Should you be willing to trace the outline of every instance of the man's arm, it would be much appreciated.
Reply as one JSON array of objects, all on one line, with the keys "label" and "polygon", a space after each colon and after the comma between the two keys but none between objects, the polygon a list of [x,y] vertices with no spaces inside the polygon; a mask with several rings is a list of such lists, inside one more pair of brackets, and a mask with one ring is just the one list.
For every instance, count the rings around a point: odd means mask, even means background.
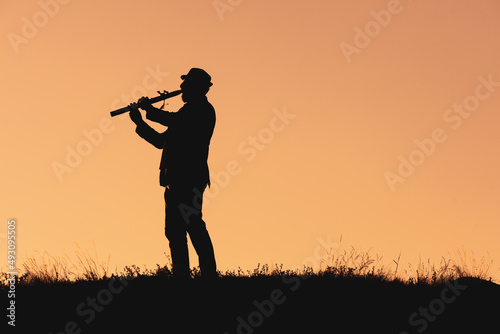
[{"label": "man's arm", "polygon": [[148,97],[144,97],[139,99],[138,103],[140,107],[146,111],[146,119],[156,122],[165,126],[168,126],[175,117],[176,113],[164,111],[160,109],[153,107],[150,103]]},{"label": "man's arm", "polygon": [[146,109],[146,118],[151,121],[156,122],[165,126],[169,126],[177,113],[173,112],[164,111],[155,107],[151,106],[150,108]]},{"label": "man's arm", "polygon": [[142,124],[138,124],[136,128],[136,133],[141,137],[154,146],[159,149],[162,149],[164,145],[164,139],[165,141],[164,133],[159,133],[152,128],[147,124],[144,121]]},{"label": "man's arm", "polygon": [[159,133],[152,128],[143,120],[140,112],[137,108],[137,104],[131,104],[131,110],[129,114],[132,121],[137,125],[136,129],[136,133],[141,137],[154,146],[159,149],[163,148],[165,138],[163,133]]}]

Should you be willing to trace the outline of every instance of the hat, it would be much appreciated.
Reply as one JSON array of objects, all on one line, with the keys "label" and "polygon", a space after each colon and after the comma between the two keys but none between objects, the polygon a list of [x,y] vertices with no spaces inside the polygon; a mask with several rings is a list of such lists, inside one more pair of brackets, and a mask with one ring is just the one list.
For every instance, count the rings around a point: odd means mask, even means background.
[{"label": "hat", "polygon": [[209,87],[213,85],[211,82],[211,77],[207,72],[202,69],[198,68],[191,68],[188,74],[180,76],[182,77],[180,78],[184,80],[188,79],[191,81],[197,82],[202,84],[206,84]]}]

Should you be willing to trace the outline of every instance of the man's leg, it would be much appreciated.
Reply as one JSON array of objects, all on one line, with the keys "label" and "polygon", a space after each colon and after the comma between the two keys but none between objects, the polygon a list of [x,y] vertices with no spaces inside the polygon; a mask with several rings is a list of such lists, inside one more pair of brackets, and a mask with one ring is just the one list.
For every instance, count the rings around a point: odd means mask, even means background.
[{"label": "man's leg", "polygon": [[205,222],[201,219],[192,221],[188,228],[189,235],[192,243],[196,251],[199,258],[199,263],[202,275],[202,276],[207,277],[213,277],[217,275],[216,268],[216,264],[213,246],[208,232],[206,228]]},{"label": "man's leg", "polygon": [[173,271],[174,276],[182,278],[188,278],[190,275],[189,260],[185,222],[179,210],[179,201],[178,194],[173,193],[170,189],[166,188],[165,193],[165,206],[166,210],[165,219],[165,234],[169,242],[170,247]]},{"label": "man's leg", "polygon": [[202,206],[202,196],[205,187],[197,187],[199,191],[195,192],[192,188],[189,197],[190,214],[184,216],[188,218],[187,227],[187,231],[189,234],[190,238],[199,258],[199,264],[202,276],[205,277],[217,277],[216,264],[213,246],[208,232],[206,228],[206,225],[202,218],[202,214],[201,210]]}]

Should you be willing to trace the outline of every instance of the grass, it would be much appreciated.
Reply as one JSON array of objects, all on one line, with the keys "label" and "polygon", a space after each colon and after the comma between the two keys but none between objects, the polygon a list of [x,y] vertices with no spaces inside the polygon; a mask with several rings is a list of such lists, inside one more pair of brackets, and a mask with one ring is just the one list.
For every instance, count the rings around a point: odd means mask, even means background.
[{"label": "grass", "polygon": [[[94,281],[108,278],[110,257],[108,257],[106,262],[100,263],[95,246],[93,255],[87,250],[82,248],[76,243],[77,249],[75,251],[76,263],[72,261],[67,254],[63,257],[53,256],[47,252],[41,254],[35,251],[36,254],[27,258],[23,265],[23,273],[18,279],[18,283],[26,285],[37,284],[46,284],[66,282],[84,281]],[[6,273],[1,273],[2,280],[0,284],[5,285],[6,283],[5,279],[9,277]]]},{"label": "grass", "polygon": [[[405,284],[435,285],[462,277],[470,277],[492,281],[493,260],[488,260],[484,256],[477,258],[474,253],[463,248],[455,251],[448,260],[442,256],[439,264],[435,264],[429,259],[425,262],[420,259],[419,263],[415,266],[408,264],[408,268],[400,273],[400,254],[397,260],[392,260],[394,267],[382,264],[382,257],[371,254],[371,249],[364,251],[352,247],[348,250],[332,249],[323,249],[319,269],[315,270],[310,267],[291,269],[283,269],[283,265],[258,264],[254,270],[244,270],[240,268],[223,272],[219,272],[221,277],[277,277],[285,275],[301,275],[342,278],[356,278],[376,280],[389,282],[393,281]],[[152,276],[165,277],[172,277],[170,258],[167,254],[167,265],[157,265],[155,269],[141,268],[135,265],[126,266],[123,271],[110,273],[109,268],[109,257],[104,261],[100,261],[94,246],[93,254],[77,245],[75,253],[76,261],[71,261],[69,257],[55,257],[46,252],[29,257],[23,264],[23,273],[17,278],[18,284],[23,285],[62,283],[68,283],[80,281],[98,281],[121,276],[144,277]],[[6,287],[8,274],[0,273],[0,287]],[[199,268],[192,268],[191,277],[196,278],[200,276]]]},{"label": "grass", "polygon": [[[25,261],[15,284],[16,303],[19,307],[19,325],[23,332],[59,333],[67,328],[83,333],[131,333],[154,332],[167,324],[172,328],[184,327],[183,333],[317,333],[332,325],[332,319],[344,327],[350,326],[349,333],[367,333],[420,332],[424,318],[416,313],[424,307],[433,310],[434,321],[428,323],[427,333],[466,333],[488,332],[477,328],[478,324],[485,328],[492,328],[500,311],[495,303],[500,297],[498,286],[468,280],[450,283],[446,281],[468,276],[488,281],[493,267],[492,261],[461,248],[435,265],[429,260],[406,266],[401,266],[401,255],[388,263],[379,256],[353,247],[346,249],[336,247],[315,252],[315,269],[307,267],[288,269],[281,265],[258,264],[253,270],[236,269],[219,272],[221,279],[214,282],[201,280],[199,268],[193,268],[191,272],[192,280],[182,282],[171,280],[172,275],[170,259],[152,269],[131,265],[118,272],[109,270],[109,258],[101,260],[94,248],[92,252],[78,248],[72,261],[69,256],[57,257],[46,253],[36,253]],[[0,277],[0,291],[12,290],[7,281],[8,275],[4,272]]]}]

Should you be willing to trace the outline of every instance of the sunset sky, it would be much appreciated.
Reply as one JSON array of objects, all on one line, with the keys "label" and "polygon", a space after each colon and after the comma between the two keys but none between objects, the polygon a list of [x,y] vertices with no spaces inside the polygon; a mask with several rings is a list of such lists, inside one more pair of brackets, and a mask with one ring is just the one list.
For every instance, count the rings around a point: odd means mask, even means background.
[{"label": "sunset sky", "polygon": [[[78,245],[93,252],[94,243],[100,260],[110,256],[110,270],[132,264],[154,268],[156,263],[164,264],[169,251],[164,232],[163,188],[158,185],[158,167],[161,152],[137,136],[128,115],[111,118],[108,113],[145,95],[152,97],[159,90],[176,91],[191,66],[205,69],[212,77],[213,86],[207,96],[217,112],[217,122],[210,148],[209,163],[213,185],[206,195],[204,217],[213,242],[219,269],[255,268],[258,263],[283,263],[284,267],[302,266],[327,239],[332,245],[342,237],[341,249],[356,248],[380,255],[388,265],[401,254],[401,264],[429,258],[437,263],[460,247],[495,261],[492,273],[500,281],[500,151],[500,26],[498,1],[409,0],[359,1],[265,1],[261,0],[153,1],[10,0],[0,3],[1,22],[0,89],[3,110],[1,114],[0,214],[4,224],[1,243],[6,251],[6,220],[16,218],[18,229],[18,267],[26,257],[45,252],[55,256],[72,255]],[[167,110],[176,111],[183,105],[179,97],[168,100]],[[192,267],[198,264],[194,249],[190,246]]]}]

